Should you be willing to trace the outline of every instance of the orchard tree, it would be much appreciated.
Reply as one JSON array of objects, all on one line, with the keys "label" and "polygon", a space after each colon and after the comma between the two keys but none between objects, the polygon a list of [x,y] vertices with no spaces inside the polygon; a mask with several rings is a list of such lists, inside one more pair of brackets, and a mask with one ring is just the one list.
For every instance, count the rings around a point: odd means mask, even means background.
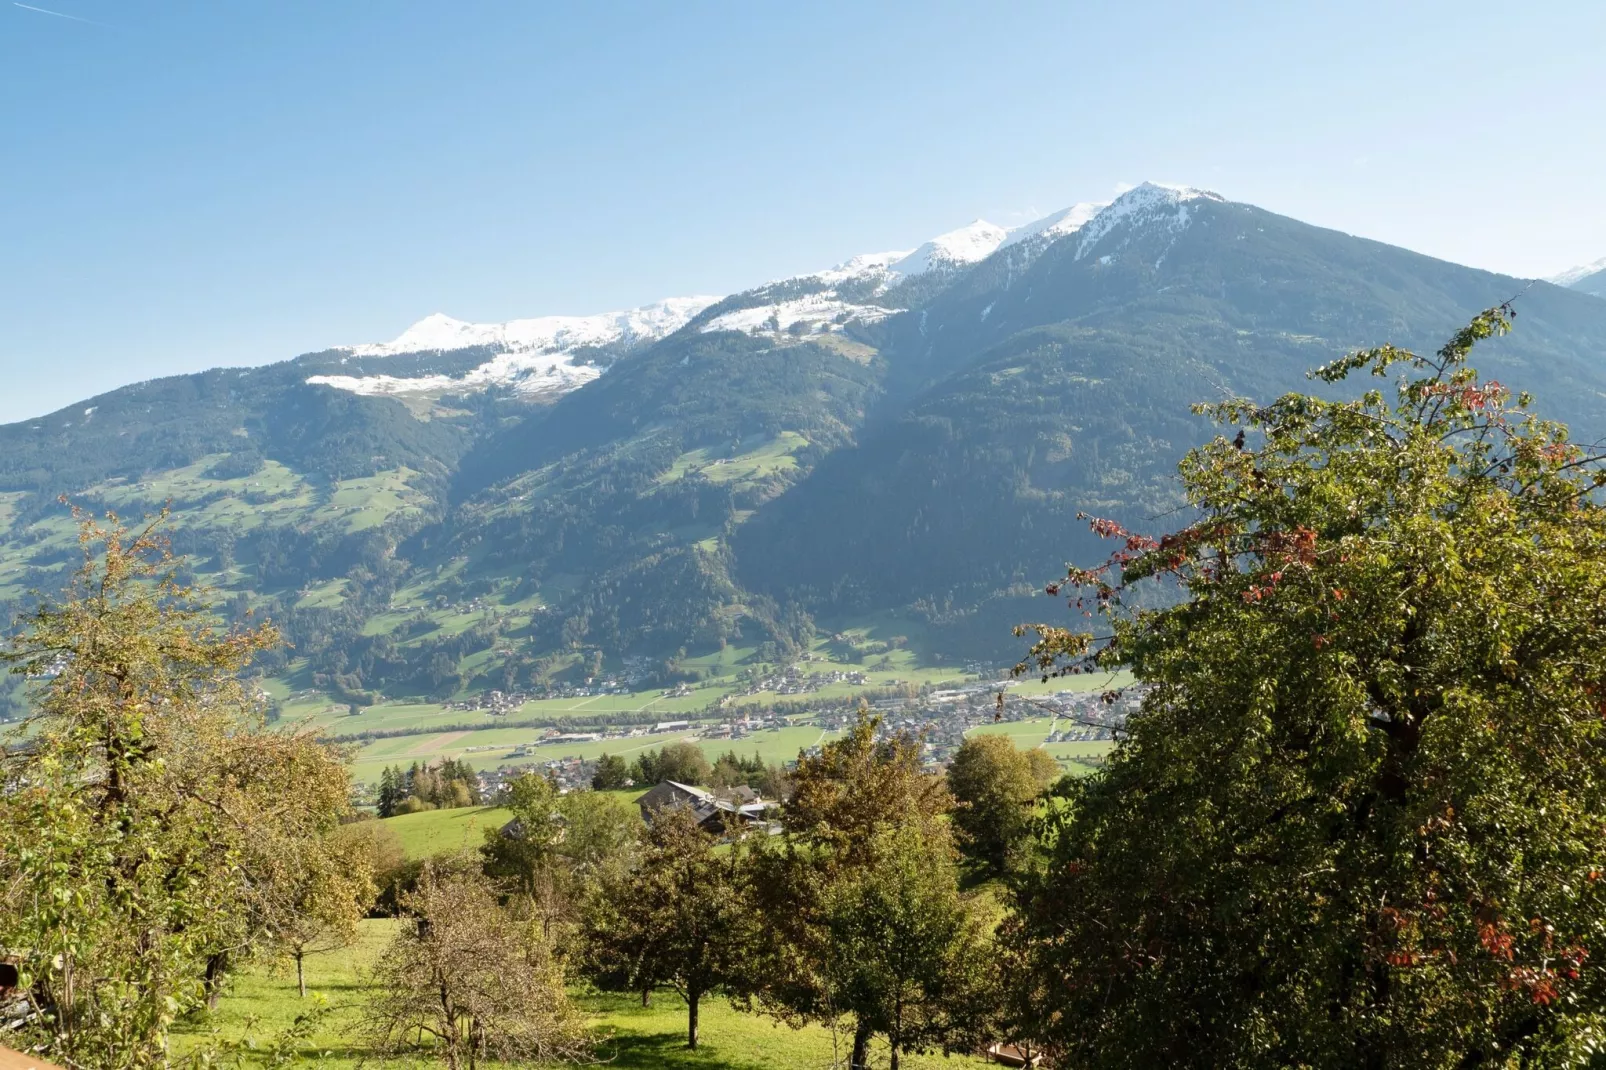
[{"label": "orchard tree", "polygon": [[878,739],[879,723],[863,710],[850,732],[799,761],[780,843],[762,843],[749,864],[749,886],[763,926],[736,986],[741,1003],[755,1004],[790,1025],[846,1023],[852,1037],[849,1067],[866,1067],[872,1041],[879,1035],[890,1044],[894,1066],[904,1051],[966,1050],[982,1036],[986,1009],[983,939],[972,902],[961,896],[947,821],[952,801],[940,778],[921,771],[919,740],[900,733]]},{"label": "orchard tree", "polygon": [[[1342,401],[1292,394],[1264,406],[1240,400],[1200,408],[1239,432],[1192,451],[1180,468],[1197,520],[1158,540],[1094,519],[1094,530],[1120,543],[1108,565],[1067,575],[1072,601],[1110,618],[1106,639],[1044,625],[1028,666],[1044,674],[1125,666],[1148,691],[1102,773],[1068,785],[1043,838],[1045,860],[1009,922],[1018,1033],[1047,1047],[1058,1066],[1432,1067],[1596,1065],[1606,1039],[1606,528],[1600,460],[1500,383],[1482,380],[1466,361],[1475,344],[1509,329],[1511,308],[1486,311],[1430,359],[1388,346],[1347,356],[1312,374],[1330,384],[1363,370],[1396,382]],[[1124,614],[1120,606],[1136,584],[1180,580],[1185,599],[1171,608]]]},{"label": "orchard tree", "polygon": [[979,1047],[995,995],[991,987],[990,952],[980,916],[959,891],[956,858],[946,826],[939,821],[898,824],[879,832],[874,847],[877,865],[846,870],[822,887],[813,935],[819,971],[830,1006],[853,1017],[855,1043],[849,1066],[866,1066],[869,1039],[879,1035],[887,1040],[891,1070],[898,1070],[902,1054]]},{"label": "orchard tree", "polygon": [[278,949],[294,963],[299,995],[306,998],[305,959],[311,955],[327,953],[350,946],[358,937],[358,925],[378,893],[375,879],[380,863],[377,838],[365,835],[358,825],[348,825],[292,854],[281,854],[265,885],[264,895],[270,908],[269,923]]},{"label": "orchard tree", "polygon": [[268,730],[259,698],[240,678],[256,653],[277,641],[271,627],[224,631],[195,592],[178,581],[179,564],[158,534],[162,519],[133,532],[111,517],[103,524],[79,515],[85,560],[61,599],[44,601],[14,640],[8,658],[36,687],[32,711],[0,754],[0,944],[18,957],[22,991],[32,1006],[20,1038],[67,1064],[114,1068],[165,1065],[167,1034],[177,1017],[199,1006],[229,960],[250,954],[271,939],[266,899],[280,858],[314,850],[348,810],[349,780],[342,756],[310,735]]},{"label": "orchard tree", "polygon": [[549,937],[555,922],[567,913],[567,893],[556,857],[564,832],[559,806],[560,797],[555,781],[545,776],[527,772],[508,784],[506,805],[514,817],[502,827],[486,829],[480,852],[484,873],[524,899],[543,919]]},{"label": "orchard tree", "polygon": [[584,925],[587,971],[601,986],[642,994],[644,1002],[654,988],[669,985],[684,998],[688,1008],[687,1048],[697,1049],[701,997],[726,984],[747,955],[752,928],[750,912],[740,895],[743,853],[740,841],[719,852],[716,838],[702,830],[687,807],[668,807],[657,812],[647,832],[639,865],[632,871],[617,871],[595,886]]},{"label": "orchard tree", "polygon": [[501,828],[486,829],[480,853],[485,873],[525,899],[542,920],[548,938],[577,922],[587,886],[602,876],[630,866],[642,824],[634,809],[623,807],[612,797],[594,792],[575,792],[561,796],[553,779],[527,773],[509,784],[507,806],[515,816]]},{"label": "orchard tree", "polygon": [[956,751],[947,771],[947,784],[956,801],[953,822],[958,831],[960,848],[985,874],[996,876],[1005,872],[1018,852],[1030,840],[1034,803],[1059,772],[1056,763],[1039,749],[1022,752],[1008,735],[979,733],[967,737]]},{"label": "orchard tree", "polygon": [[442,866],[432,862],[425,865],[415,890],[401,896],[406,922],[374,967],[374,992],[366,1007],[362,1028],[376,1052],[386,1056],[437,1055],[450,1070],[474,1067],[480,1059],[549,1061],[586,1059],[592,1047],[582,1018],[565,995],[562,971],[536,924],[499,905],[496,887],[469,866],[454,861]]}]

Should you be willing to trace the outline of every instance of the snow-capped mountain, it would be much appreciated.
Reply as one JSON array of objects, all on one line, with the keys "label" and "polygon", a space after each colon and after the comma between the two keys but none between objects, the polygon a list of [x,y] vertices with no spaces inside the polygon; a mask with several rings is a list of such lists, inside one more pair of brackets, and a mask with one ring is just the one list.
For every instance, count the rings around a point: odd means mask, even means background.
[{"label": "snow-capped mountain", "polygon": [[897,290],[901,285],[926,275],[950,273],[978,263],[1006,248],[1018,248],[1029,261],[1054,241],[1077,231],[1098,215],[1104,204],[1078,204],[1016,228],[1007,229],[981,219],[931,239],[912,250],[862,254],[824,271],[783,279],[744,294],[737,307],[706,319],[698,328],[705,332],[733,330],[751,334],[792,335],[841,331],[849,325],[875,322],[900,310]]},{"label": "snow-capped mountain", "polygon": [[1163,228],[1174,235],[1189,227],[1192,217],[1192,202],[1204,200],[1221,202],[1225,199],[1215,193],[1190,187],[1145,182],[1121,195],[1078,230],[1077,259],[1083,258],[1107,236],[1124,225],[1146,229]]},{"label": "snow-capped mountain", "polygon": [[1590,264],[1578,266],[1563,272],[1546,280],[1557,285],[1575,289],[1597,296],[1606,297],[1606,257]]},{"label": "snow-capped mountain", "polygon": [[1188,226],[1191,201],[1223,199],[1215,194],[1193,188],[1143,183],[1107,203],[1080,203],[1010,229],[980,219],[908,249],[859,255],[819,272],[781,279],[729,297],[672,298],[635,309],[590,316],[551,316],[492,324],[469,323],[438,313],[417,322],[392,341],[345,347],[353,360],[485,348],[495,352],[488,361],[462,374],[377,375],[367,366],[358,374],[321,374],[306,381],[368,395],[438,394],[507,386],[528,397],[562,394],[601,376],[608,360],[593,359],[600,350],[610,359],[626,355],[692,324],[701,332],[735,331],[754,336],[793,337],[841,331],[852,325],[873,323],[908,307],[899,290],[919,278],[956,272],[1008,249],[1022,267],[1058,240],[1079,234],[1078,259],[1122,223],[1157,224],[1179,232]]},{"label": "snow-capped mountain", "polygon": [[1606,257],[1592,263],[1575,267],[1562,272],[1545,280],[1559,286],[1569,287],[1589,276],[1606,271]]},{"label": "snow-capped mountain", "polygon": [[718,299],[714,297],[698,296],[668,299],[634,309],[587,316],[551,316],[488,324],[468,323],[436,312],[410,327],[393,341],[347,347],[353,358],[389,357],[426,352],[448,352],[481,347],[499,351],[489,360],[459,377],[437,374],[412,376],[376,375],[317,375],[306,381],[364,394],[404,394],[478,390],[493,386],[510,386],[525,396],[567,392],[601,375],[601,368],[583,359],[582,351],[610,349],[620,356],[674,332]]}]

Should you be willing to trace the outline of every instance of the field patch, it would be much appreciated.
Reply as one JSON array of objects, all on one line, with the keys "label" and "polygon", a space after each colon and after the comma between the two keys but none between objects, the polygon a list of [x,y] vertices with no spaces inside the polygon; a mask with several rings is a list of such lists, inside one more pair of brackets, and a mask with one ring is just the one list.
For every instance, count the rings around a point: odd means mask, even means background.
[{"label": "field patch", "polygon": [[798,465],[794,455],[810,444],[804,436],[795,432],[785,431],[751,448],[705,447],[681,454],[667,471],[657,478],[659,483],[670,483],[693,474],[699,474],[715,483],[746,482],[797,469]]},{"label": "field patch", "polygon": [[419,742],[403,756],[432,755],[443,753],[455,743],[472,733],[466,731],[444,733],[444,734]]}]

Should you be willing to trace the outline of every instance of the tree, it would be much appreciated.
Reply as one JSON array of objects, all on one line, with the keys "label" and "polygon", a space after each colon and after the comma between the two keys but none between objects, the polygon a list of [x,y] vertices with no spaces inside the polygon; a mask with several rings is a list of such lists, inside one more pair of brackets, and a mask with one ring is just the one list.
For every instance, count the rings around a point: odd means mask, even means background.
[{"label": "tree", "polygon": [[358,936],[358,924],[374,900],[377,890],[375,879],[381,861],[378,839],[356,831],[360,826],[342,826],[319,843],[293,857],[280,856],[267,896],[271,904],[270,923],[276,943],[295,965],[299,996],[307,995],[304,967],[306,957],[350,946]]},{"label": "tree", "polygon": [[953,817],[962,850],[989,875],[1004,874],[1014,856],[1030,838],[1033,804],[1045,786],[1043,769],[1034,770],[1030,755],[1041,751],[1022,752],[1007,735],[977,733],[966,738],[956,752],[947,772],[947,784],[957,803]]},{"label": "tree", "polygon": [[888,1040],[891,1070],[898,1070],[901,1053],[968,1047],[981,1037],[992,999],[988,949],[979,917],[959,891],[953,848],[942,823],[907,823],[878,833],[875,868],[853,868],[825,886],[818,917],[819,959],[831,1007],[854,1016],[856,1043],[850,1066],[864,1066],[868,1037],[879,1034]]},{"label": "tree", "polygon": [[[1024,889],[1005,934],[1015,957],[1018,1029],[1050,1050],[1057,1066],[1581,1066],[1597,1056],[1606,1006],[1602,950],[1606,809],[1606,512],[1595,498],[1606,472],[1558,426],[1528,413],[1528,399],[1478,377],[1465,361],[1476,343],[1509,329],[1510,308],[1484,312],[1431,359],[1386,346],[1346,357],[1312,374],[1332,384],[1359,370],[1399,377],[1391,400],[1379,389],[1345,402],[1290,394],[1264,406],[1233,400],[1205,410],[1241,432],[1190,452],[1180,470],[1198,520],[1158,540],[1092,521],[1121,547],[1107,566],[1068,574],[1085,606],[1111,616],[1109,640],[1044,625],[1029,663],[1043,673],[1127,665],[1148,691],[1102,773],[1061,787],[1064,800],[1044,828],[1044,864]],[[1179,579],[1187,599],[1169,608],[1122,614],[1135,585]]]},{"label": "tree", "polygon": [[742,853],[739,842],[723,853],[715,852],[716,839],[699,828],[693,815],[684,808],[669,808],[658,815],[647,832],[640,864],[633,870],[615,873],[597,886],[589,901],[584,929],[587,971],[600,985],[647,995],[655,986],[670,985],[685,999],[688,1008],[687,1047],[697,1049],[701,997],[727,982],[746,955],[750,928],[749,911],[739,896]]},{"label": "tree", "polygon": [[34,1008],[24,1036],[66,1063],[112,1067],[150,1066],[165,1062],[167,1033],[176,1017],[198,1006],[229,960],[263,945],[271,936],[265,899],[277,859],[314,849],[348,809],[349,779],[340,756],[311,735],[268,730],[257,698],[239,677],[256,652],[276,641],[272,628],[222,631],[195,591],[178,584],[175,561],[156,531],[162,520],[132,532],[111,516],[104,525],[79,516],[85,560],[60,600],[41,603],[7,656],[36,686],[34,709],[12,736],[24,745],[1,752],[0,793],[0,945],[18,955],[23,990]]},{"label": "tree", "polygon": [[[965,1049],[978,1039],[984,1001],[973,989],[979,929],[969,917],[970,904],[959,896],[947,823],[952,800],[939,778],[922,772],[919,740],[900,734],[878,739],[879,725],[863,708],[848,734],[825,745],[820,754],[799,759],[792,796],[785,808],[782,843],[759,845],[750,862],[749,888],[763,924],[744,973],[736,982],[739,997],[796,1026],[815,1021],[833,1028],[846,1017],[853,1033],[850,1067],[864,1067],[875,1035],[886,1036],[896,1053],[932,1048]],[[934,929],[915,931],[917,904],[931,906]],[[949,985],[936,978],[962,963]]]},{"label": "tree", "polygon": [[546,777],[526,773],[509,784],[508,806],[515,817],[501,829],[487,829],[480,853],[486,873],[524,896],[531,909],[537,913],[549,938],[576,921],[586,886],[604,875],[630,866],[642,824],[639,815],[606,795],[581,791],[559,796],[556,783]]},{"label": "tree", "polygon": [[610,791],[624,789],[630,781],[630,769],[628,764],[623,758],[616,755],[602,754],[598,760],[592,783],[593,790]]},{"label": "tree", "polygon": [[602,873],[626,870],[632,865],[643,825],[639,811],[633,806],[623,806],[616,798],[595,792],[575,791],[558,798],[558,809],[563,825],[563,834],[555,851],[577,886],[593,881]]},{"label": "tree", "polygon": [[688,742],[665,744],[660,750],[644,752],[634,764],[632,775],[638,784],[650,785],[670,781],[693,785],[702,785],[710,780],[711,766],[700,748]]},{"label": "tree", "polygon": [[548,777],[526,772],[508,784],[506,805],[514,817],[502,828],[485,830],[485,842],[480,849],[486,875],[508,884],[534,901],[550,878],[551,864],[564,833],[559,807],[560,798],[556,783]]},{"label": "tree", "polygon": [[1064,776],[1064,772],[1057,760],[1042,747],[1042,746],[1027,749],[1024,753],[1031,776],[1040,791],[1046,789]]},{"label": "tree", "polygon": [[495,887],[462,863],[447,868],[426,864],[415,891],[401,898],[412,924],[404,926],[374,966],[375,992],[364,1014],[364,1029],[377,1052],[399,1055],[422,1049],[419,1038],[427,1035],[450,1070],[473,1067],[481,1057],[500,1060],[581,1060],[591,1048],[582,1020],[564,992],[562,972],[534,924],[520,920],[498,903]]},{"label": "tree", "polygon": [[387,767],[382,771],[377,802],[378,815],[382,818],[388,818],[396,815],[398,806],[405,795],[405,787],[403,775],[397,767]]}]

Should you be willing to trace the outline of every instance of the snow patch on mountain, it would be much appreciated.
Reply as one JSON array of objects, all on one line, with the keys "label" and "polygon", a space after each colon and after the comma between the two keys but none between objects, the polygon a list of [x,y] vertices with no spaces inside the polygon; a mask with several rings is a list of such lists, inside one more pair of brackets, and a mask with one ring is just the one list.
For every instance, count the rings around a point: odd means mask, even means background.
[{"label": "snow patch on mountain", "polygon": [[1606,257],[1592,263],[1575,267],[1544,280],[1559,286],[1570,287],[1576,283],[1598,273],[1606,272]]},{"label": "snow patch on mountain", "polygon": [[580,350],[608,346],[628,351],[667,336],[719,299],[712,296],[668,299],[638,308],[589,316],[551,316],[488,324],[470,323],[437,313],[417,322],[392,341],[348,347],[352,358],[381,358],[428,352],[451,352],[480,346],[497,351],[494,357],[462,376],[322,375],[309,377],[307,382],[368,395],[387,395],[474,391],[494,386],[510,386],[525,396],[566,392],[598,377],[601,369],[574,359]]},{"label": "snow patch on mountain", "polygon": [[[835,284],[872,276],[883,276],[897,263],[913,255],[908,250],[857,255],[836,266],[810,275],[798,276],[797,280],[817,280],[826,284]],[[780,282],[794,281],[787,279]]]},{"label": "snow patch on mountain", "polygon": [[736,310],[714,317],[700,327],[703,332],[724,331],[738,331],[749,334],[814,333],[840,329],[850,322],[871,322],[891,315],[895,310],[876,306],[855,304],[839,300],[833,290],[764,305]]},{"label": "snow patch on mountain", "polygon": [[1009,232],[1003,228],[979,218],[966,226],[938,236],[924,243],[891,266],[890,271],[897,276],[905,277],[923,274],[931,270],[958,267],[976,263],[991,255],[1006,239]]},{"label": "snow patch on mountain", "polygon": [[567,354],[502,354],[458,377],[437,374],[408,377],[385,375],[360,376],[324,375],[308,377],[307,383],[324,385],[368,396],[475,392],[495,386],[507,386],[527,397],[565,393],[599,377],[603,371],[592,365],[570,363]]},{"label": "snow patch on mountain", "polygon": [[1047,243],[1080,231],[1107,206],[1106,203],[1079,203],[1030,223],[1011,229],[999,248],[1005,248],[1027,243]]},{"label": "snow patch on mountain", "polygon": [[1054,241],[1080,230],[1105,206],[1094,204],[1078,204],[1011,230],[981,219],[933,238],[913,250],[864,254],[820,272],[783,279],[764,287],[791,291],[800,286],[818,285],[819,291],[804,297],[788,296],[773,301],[715,316],[699,327],[703,332],[733,330],[751,334],[812,333],[843,330],[848,324],[874,322],[892,315],[897,309],[881,305],[843,301],[838,288],[856,283],[861,294],[867,284],[875,298],[886,293],[900,282],[934,271],[952,271],[978,263],[1005,247],[1020,247],[1032,257]]},{"label": "snow patch on mountain", "polygon": [[438,313],[417,322],[391,342],[351,346],[352,355],[362,357],[386,356],[431,351],[450,351],[481,346],[499,347],[511,352],[559,352],[582,347],[655,340],[673,332],[720,298],[705,296],[667,299],[638,308],[586,316],[549,316],[489,324],[469,323]]},{"label": "snow patch on mountain", "polygon": [[1079,261],[1105,237],[1124,224],[1148,228],[1161,227],[1179,233],[1191,224],[1193,203],[1200,201],[1225,201],[1220,195],[1196,188],[1145,182],[1119,196],[1081,228],[1076,257]]}]

